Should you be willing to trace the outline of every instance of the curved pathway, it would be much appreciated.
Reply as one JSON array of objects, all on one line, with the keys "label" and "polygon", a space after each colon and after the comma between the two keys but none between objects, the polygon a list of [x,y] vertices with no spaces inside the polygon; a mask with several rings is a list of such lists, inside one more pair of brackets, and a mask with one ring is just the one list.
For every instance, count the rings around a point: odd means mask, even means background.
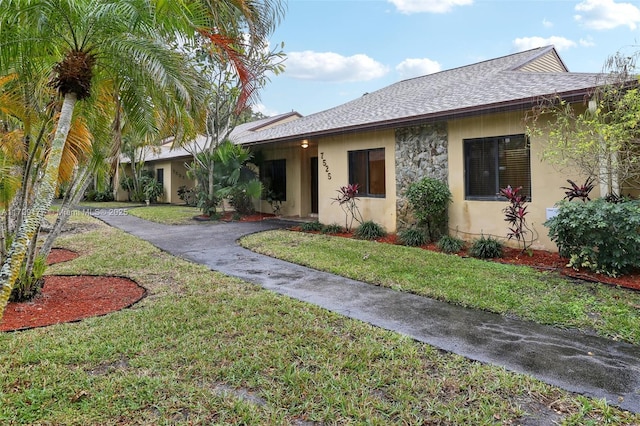
[{"label": "curved pathway", "polygon": [[291,222],[271,220],[261,222],[197,223],[192,225],[170,226],[153,223],[128,215],[111,216],[95,211],[94,215],[108,224],[143,239],[172,254],[207,266],[211,269],[255,283],[271,290],[383,328],[407,335],[417,340],[480,362],[502,366],[509,370],[531,375],[545,382],[573,392],[596,398],[604,398],[611,404],[636,413],[640,413],[640,347],[580,333],[509,318],[487,312],[465,308],[336,276],[254,253],[237,245],[236,240],[246,234],[290,226]]}]

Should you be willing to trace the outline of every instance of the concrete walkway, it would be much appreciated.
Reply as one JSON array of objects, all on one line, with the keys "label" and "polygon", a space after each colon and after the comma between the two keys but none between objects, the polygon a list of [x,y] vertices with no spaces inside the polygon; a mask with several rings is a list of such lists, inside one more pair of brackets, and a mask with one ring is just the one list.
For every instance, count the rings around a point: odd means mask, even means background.
[{"label": "concrete walkway", "polygon": [[417,340],[480,362],[502,366],[511,371],[528,374],[548,383],[570,391],[596,398],[604,398],[611,404],[640,414],[640,347],[575,332],[508,318],[494,314],[460,307],[418,296],[335,276],[254,253],[239,247],[235,241],[243,235],[281,227],[291,226],[291,222],[272,220],[255,223],[200,223],[182,226],[161,225],[126,215],[108,215],[106,211],[93,211],[94,215],[108,224],[148,241],[168,253],[205,265],[211,269],[255,283],[271,290],[383,328],[407,335]]}]

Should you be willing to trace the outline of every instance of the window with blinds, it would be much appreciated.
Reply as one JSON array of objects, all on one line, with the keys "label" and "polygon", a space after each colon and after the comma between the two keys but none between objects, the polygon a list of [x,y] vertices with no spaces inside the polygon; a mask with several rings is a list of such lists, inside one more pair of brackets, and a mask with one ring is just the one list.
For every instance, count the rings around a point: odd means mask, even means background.
[{"label": "window with blinds", "polygon": [[531,199],[531,175],[529,142],[524,134],[516,135],[471,139],[464,140],[465,181],[465,197],[469,200],[497,200],[504,199],[499,194],[501,188],[505,188],[509,185],[514,188],[522,187],[521,193]]},{"label": "window with blinds", "polygon": [[383,148],[369,150],[353,151],[348,151],[349,177],[349,184],[357,183],[359,186],[359,195],[373,197],[384,197],[386,193],[385,178],[385,152]]}]

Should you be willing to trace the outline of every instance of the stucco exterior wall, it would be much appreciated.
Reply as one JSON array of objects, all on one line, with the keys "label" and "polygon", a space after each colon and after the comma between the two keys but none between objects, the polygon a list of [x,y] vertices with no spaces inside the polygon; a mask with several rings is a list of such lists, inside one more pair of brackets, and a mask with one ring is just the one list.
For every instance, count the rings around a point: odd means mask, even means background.
[{"label": "stucco exterior wall", "polygon": [[358,206],[364,220],[372,220],[384,227],[387,232],[395,232],[396,228],[395,136],[393,129],[321,139],[318,143],[319,180],[318,185],[319,193],[318,197],[319,221],[324,224],[334,224],[345,225],[345,214],[337,203],[332,202],[338,195],[337,189],[350,183],[348,173],[348,151],[385,148],[385,189],[386,193],[385,198],[359,197]]},{"label": "stucco exterior wall", "polygon": [[[525,133],[523,112],[504,113],[485,116],[453,120],[448,123],[449,145],[449,186],[452,193],[453,202],[449,208],[450,230],[451,234],[467,240],[479,238],[481,234],[505,238],[508,231],[502,210],[507,206],[507,201],[485,201],[465,200],[463,139],[498,136]],[[551,165],[540,160],[545,145],[544,136],[530,139],[532,198],[528,208],[527,222],[539,235],[532,248],[557,251],[557,247],[548,237],[548,230],[543,224],[546,220],[546,209],[551,207],[565,196],[564,191],[559,187],[566,186],[568,178],[579,181],[584,181],[585,177],[568,171],[558,171]],[[600,192],[596,189],[592,194],[597,197]]]},{"label": "stucco exterior wall", "polygon": [[[261,148],[265,160],[286,160],[286,201],[282,202],[280,213],[283,216],[303,217],[309,215],[310,203],[310,199],[308,200],[309,175],[308,164],[310,156],[314,154],[314,148],[311,146],[305,149],[298,146],[284,146],[280,147],[265,147]],[[272,213],[272,208],[266,200],[260,200],[256,206],[256,210],[265,213]]]},{"label": "stucco exterior wall", "polygon": [[165,201],[169,203],[178,204],[184,204],[184,201],[179,198],[178,190],[181,186],[185,186],[188,188],[192,188],[195,186],[195,182],[187,177],[187,170],[184,164],[187,160],[175,160],[170,163],[170,169],[165,169],[164,173],[165,189]]}]

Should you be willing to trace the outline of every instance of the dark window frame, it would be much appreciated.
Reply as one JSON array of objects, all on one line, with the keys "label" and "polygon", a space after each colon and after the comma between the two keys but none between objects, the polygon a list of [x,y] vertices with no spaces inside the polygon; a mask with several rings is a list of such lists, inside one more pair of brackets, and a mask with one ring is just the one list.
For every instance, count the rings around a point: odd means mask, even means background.
[{"label": "dark window frame", "polygon": [[[361,150],[348,151],[348,168],[349,184],[359,183],[359,192],[357,196],[375,198],[386,198],[386,166],[385,147],[381,148],[376,148]],[[372,154],[382,155],[382,179],[372,184]],[[356,169],[358,160],[364,163],[364,170]],[[382,191],[373,192],[376,185],[382,185]],[[365,182],[360,182],[361,179]]]},{"label": "dark window frame", "polygon": [[[494,201],[502,201],[506,199],[499,194],[500,189],[509,185],[513,187],[523,186],[523,194],[527,195],[527,199],[531,202],[532,190],[530,141],[525,134],[514,134],[499,136],[467,139],[463,140],[464,181],[465,195],[465,200]],[[508,179],[507,170],[510,161],[513,168],[527,164],[525,169],[518,169],[515,173],[518,178]],[[488,176],[485,182],[476,182],[483,180],[478,178],[478,163],[478,153],[480,153],[484,173]],[[517,155],[521,158],[509,160],[509,153]],[[513,146],[523,145],[523,148],[509,148],[509,143]],[[484,191],[484,194],[478,194]]]}]

